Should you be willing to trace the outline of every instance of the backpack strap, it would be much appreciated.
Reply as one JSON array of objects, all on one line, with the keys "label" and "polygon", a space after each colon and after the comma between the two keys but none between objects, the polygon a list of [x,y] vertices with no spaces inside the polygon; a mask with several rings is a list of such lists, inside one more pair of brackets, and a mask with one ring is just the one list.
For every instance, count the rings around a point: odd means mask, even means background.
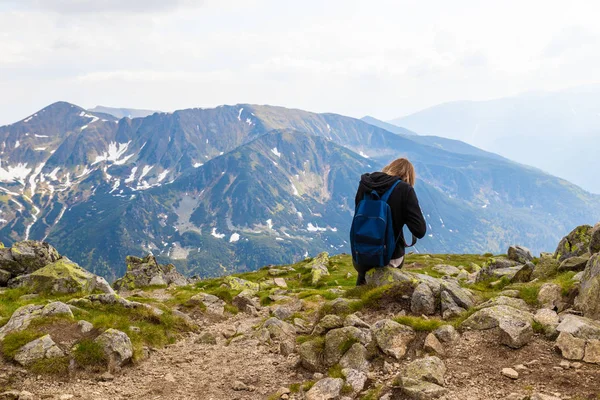
[{"label": "backpack strap", "polygon": [[392,187],[385,192],[381,198],[381,200],[387,203],[389,199],[389,198],[396,187],[399,184],[400,180],[397,180],[392,186]]}]

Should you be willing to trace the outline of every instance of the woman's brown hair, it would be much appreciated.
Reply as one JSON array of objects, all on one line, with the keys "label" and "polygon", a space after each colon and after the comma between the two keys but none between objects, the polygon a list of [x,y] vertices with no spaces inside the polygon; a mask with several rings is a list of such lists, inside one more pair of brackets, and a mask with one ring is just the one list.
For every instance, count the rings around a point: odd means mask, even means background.
[{"label": "woman's brown hair", "polygon": [[416,175],[414,167],[411,162],[404,158],[400,158],[391,162],[390,164],[383,168],[382,172],[386,173],[386,174],[399,177],[403,181],[407,183],[412,186],[414,186],[416,178]]}]

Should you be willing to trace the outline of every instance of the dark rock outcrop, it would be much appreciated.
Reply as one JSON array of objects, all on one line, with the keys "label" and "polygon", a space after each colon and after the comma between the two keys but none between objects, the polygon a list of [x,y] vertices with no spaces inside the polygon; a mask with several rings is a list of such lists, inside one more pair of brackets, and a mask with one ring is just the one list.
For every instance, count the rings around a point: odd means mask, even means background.
[{"label": "dark rock outcrop", "polygon": [[186,285],[188,282],[186,278],[176,270],[175,266],[171,264],[165,265],[158,264],[155,257],[150,254],[143,258],[131,256],[126,257],[127,265],[127,273],[122,277],[114,282],[113,287],[117,290],[127,290],[154,285],[168,285],[172,284],[180,286]]}]

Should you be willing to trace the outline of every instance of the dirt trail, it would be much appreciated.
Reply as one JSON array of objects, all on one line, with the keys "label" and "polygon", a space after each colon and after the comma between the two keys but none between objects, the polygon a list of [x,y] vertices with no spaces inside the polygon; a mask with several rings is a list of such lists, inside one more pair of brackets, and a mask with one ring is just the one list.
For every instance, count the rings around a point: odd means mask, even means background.
[{"label": "dirt trail", "polygon": [[[69,382],[58,382],[45,378],[38,380],[29,379],[23,382],[22,389],[30,391],[41,398],[58,399],[65,398],[99,400],[128,399],[170,399],[174,400],[193,399],[211,400],[232,399],[264,399],[282,387],[303,379],[297,377],[292,366],[295,362],[271,351],[269,347],[259,344],[258,340],[242,336],[235,338],[230,342],[218,333],[228,330],[237,323],[242,325],[241,330],[248,330],[263,320],[259,318],[248,318],[242,314],[223,322],[212,325],[206,331],[215,333],[219,342],[215,345],[195,343],[200,335],[193,334],[166,348],[153,352],[149,358],[136,366],[125,368],[115,375],[114,381],[102,382],[89,379],[73,379]],[[248,386],[249,390],[233,390],[235,380]]]}]

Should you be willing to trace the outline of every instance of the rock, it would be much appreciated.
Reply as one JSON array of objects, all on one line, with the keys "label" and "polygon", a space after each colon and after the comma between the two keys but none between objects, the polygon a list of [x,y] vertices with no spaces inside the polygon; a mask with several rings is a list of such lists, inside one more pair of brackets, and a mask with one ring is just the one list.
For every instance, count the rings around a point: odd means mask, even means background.
[{"label": "rock", "polygon": [[416,380],[408,378],[401,378],[400,382],[397,383],[401,386],[402,391],[409,399],[422,400],[436,399],[445,395],[448,391],[446,388],[430,382]]},{"label": "rock", "polygon": [[498,296],[483,303],[476,306],[475,308],[479,310],[480,309],[501,305],[509,306],[517,309],[525,311],[529,311],[530,308],[524,300],[517,298],[508,297],[504,296]]},{"label": "rock", "polygon": [[533,256],[530,250],[522,246],[518,246],[510,246],[507,253],[508,259],[519,263],[524,264],[533,260]]},{"label": "rock", "polygon": [[60,259],[60,256],[56,249],[46,242],[33,241],[30,240],[26,241],[14,243],[11,249],[4,248],[0,249],[0,269],[10,272],[13,277],[19,275],[31,273],[48,265]]},{"label": "rock", "polygon": [[73,314],[69,306],[61,302],[52,302],[45,306],[37,305],[29,305],[23,306],[17,309],[6,324],[0,328],[0,341],[2,341],[7,334],[25,330],[35,318],[62,315],[68,318],[73,318]]},{"label": "rock", "polygon": [[59,357],[63,357],[65,354],[55,343],[49,335],[45,335],[28,343],[19,349],[13,359],[22,366],[28,366],[39,360]]},{"label": "rock", "polygon": [[110,382],[114,380],[114,375],[107,371],[108,372],[103,373],[99,378],[100,381],[105,382]]},{"label": "rock", "polygon": [[434,383],[443,386],[444,384],[444,376],[446,372],[446,368],[442,360],[434,356],[425,356],[427,357],[410,362],[405,368],[402,374],[402,377]]},{"label": "rock", "polygon": [[295,350],[296,336],[296,328],[292,325],[286,322],[280,320],[274,317],[267,320],[263,325],[263,328],[269,332],[269,337],[270,339],[279,343],[279,348],[282,355],[286,356],[290,354]]},{"label": "rock", "polygon": [[552,257],[541,257],[537,264],[535,266],[534,270],[532,274],[531,279],[545,279],[556,275],[559,265],[558,260]]},{"label": "rock", "polygon": [[367,359],[368,355],[368,351],[362,344],[358,343],[354,343],[346,353],[341,358],[339,363],[342,368],[351,369],[359,371],[368,372],[370,365]]},{"label": "rock", "polygon": [[503,318],[499,320],[500,338],[500,343],[512,348],[518,349],[529,343],[533,338],[533,331],[531,323],[527,321],[511,318]]},{"label": "rock", "polygon": [[420,283],[416,288],[413,293],[411,300],[411,310],[414,314],[421,315],[431,315],[435,313],[436,307],[436,300],[432,291],[429,286],[425,283]]},{"label": "rock", "polygon": [[288,271],[281,269],[275,268],[271,268],[267,271],[269,275],[274,277],[287,274]]},{"label": "rock", "polygon": [[504,290],[499,293],[499,296],[509,297],[513,298],[517,298],[521,295],[520,294],[519,290],[514,290],[514,289],[512,290]]},{"label": "rock", "polygon": [[187,279],[176,270],[175,266],[171,264],[165,265],[158,264],[155,257],[150,254],[143,258],[131,256],[126,257],[127,267],[127,272],[123,277],[114,282],[113,287],[117,290],[130,290],[145,287],[152,285],[171,285],[183,286],[189,283]]},{"label": "rock", "polygon": [[533,393],[535,394],[531,395],[530,400],[561,400],[561,398],[559,397],[552,396],[539,393]]},{"label": "rock", "polygon": [[336,315],[328,314],[323,317],[315,327],[313,331],[313,335],[321,335],[325,333],[330,330],[340,328],[344,326],[342,318]]},{"label": "rock", "polygon": [[522,321],[530,324],[533,320],[533,316],[531,313],[522,311],[512,307],[503,305],[499,305],[482,309],[476,312],[468,318],[461,324],[461,328],[465,329],[482,330],[490,329],[498,327],[501,321],[508,320]]},{"label": "rock", "polygon": [[294,313],[294,312],[291,308],[284,305],[277,305],[272,308],[272,314],[279,319],[284,320],[285,320],[291,317]]},{"label": "rock", "polygon": [[324,345],[324,341],[320,339],[316,339],[308,341],[301,344],[297,347],[297,351],[299,356],[302,367],[311,372],[318,372],[322,367],[323,361]]},{"label": "rock", "polygon": [[12,274],[6,270],[0,269],[0,286],[2,287],[7,286],[8,283],[12,276]]},{"label": "rock", "polygon": [[398,283],[412,283],[414,278],[411,274],[407,273],[400,269],[389,267],[385,267],[381,268],[374,268],[368,271],[365,276],[367,284],[375,286],[383,286]]},{"label": "rock", "polygon": [[515,380],[519,378],[519,373],[513,369],[511,368],[503,368],[501,372],[503,376],[507,377],[511,379]]},{"label": "rock", "polygon": [[311,277],[312,285],[317,285],[320,281],[323,276],[329,276],[328,264],[329,266],[329,256],[327,252],[323,252],[309,262],[304,267],[311,270]]},{"label": "rock", "polygon": [[240,381],[234,381],[232,384],[232,389],[235,391],[249,391],[250,389],[247,385]]},{"label": "rock", "polygon": [[562,289],[559,285],[552,283],[546,283],[542,285],[538,294],[538,301],[544,308],[548,308],[552,309],[557,308],[562,299]]},{"label": "rock", "polygon": [[293,320],[293,324],[296,329],[297,333],[306,334],[308,334],[313,330],[308,322],[301,318],[294,318]]},{"label": "rock", "polygon": [[110,328],[95,339],[95,342],[101,345],[105,354],[109,360],[117,366],[121,366],[131,361],[133,354],[133,347],[131,341],[127,335],[123,332]]},{"label": "rock", "polygon": [[555,338],[558,334],[556,329],[559,324],[559,317],[557,313],[553,310],[547,309],[539,309],[534,316],[534,321],[541,325],[543,327],[544,333],[548,338]]},{"label": "rock", "polygon": [[346,378],[346,382],[352,389],[352,394],[357,394],[361,392],[364,388],[367,380],[367,376],[364,372],[353,369],[344,368],[346,369],[342,369],[342,375]]},{"label": "rock", "polygon": [[373,335],[380,350],[387,355],[400,360],[406,353],[408,344],[416,337],[414,330],[411,327],[399,324],[394,321],[388,319],[384,319],[376,322],[371,329]]},{"label": "rock", "polygon": [[430,333],[426,336],[423,348],[425,352],[431,353],[431,354],[443,356],[445,355],[445,351],[443,346],[437,338],[433,333]]},{"label": "rock", "polygon": [[438,357],[424,357],[426,358],[416,360],[408,364],[400,375],[396,378],[396,382],[402,389],[403,393],[412,399],[432,399],[440,397],[448,391],[442,387],[444,384],[444,377],[446,370],[444,363]]},{"label": "rock", "polygon": [[211,345],[215,345],[218,343],[214,334],[210,332],[204,332],[196,339],[195,343],[200,344]]},{"label": "rock", "polygon": [[467,310],[458,306],[454,301],[452,297],[448,292],[445,291],[441,293],[441,304],[442,318],[446,320],[456,317],[460,315]]},{"label": "rock", "polygon": [[553,257],[560,262],[572,257],[581,256],[589,250],[590,240],[591,242],[592,227],[588,225],[583,225],[576,228],[561,240],[555,252]]},{"label": "rock", "polygon": [[344,298],[339,297],[325,304],[330,308],[330,313],[338,315],[343,314],[350,314],[352,311],[352,305],[358,302],[358,300],[351,300]]},{"label": "rock", "polygon": [[365,346],[371,342],[372,338],[371,333],[367,330],[362,330],[358,328],[350,326],[331,330],[325,335],[325,341],[324,362],[327,367],[330,367],[337,364],[354,343],[359,343]]},{"label": "rock", "polygon": [[600,340],[600,321],[593,320],[588,318],[587,318],[569,314],[563,316],[561,321],[557,328],[557,331],[571,334],[575,337],[588,340],[591,339]]},{"label": "rock", "polygon": [[359,328],[363,328],[370,329],[371,327],[370,325],[365,322],[356,314],[349,314],[349,316],[348,314],[344,320],[343,325],[344,326],[354,326]]},{"label": "rock", "polygon": [[434,331],[433,334],[443,343],[451,343],[459,339],[460,335],[452,325],[443,325]]},{"label": "rock", "polygon": [[338,399],[343,386],[344,382],[341,378],[326,378],[317,382],[306,394],[306,400],[329,400]]},{"label": "rock", "polygon": [[80,292],[89,294],[95,291],[112,292],[112,290],[108,284],[104,279],[89,272],[67,258],[63,257],[57,261],[47,265],[29,274],[16,277],[9,282],[9,287],[22,287],[27,289],[30,293],[62,294],[75,293]]},{"label": "rock", "polygon": [[575,306],[582,311],[586,317],[594,319],[600,319],[600,253],[596,253],[589,260],[582,276],[580,284],[579,294],[575,300]]},{"label": "rock", "polygon": [[202,304],[206,308],[206,312],[216,315],[222,316],[224,313],[225,302],[216,296],[209,294],[204,293],[200,293],[193,296],[188,300],[188,304],[193,305],[197,305]]},{"label": "rock", "polygon": [[600,364],[600,340],[592,340],[594,339],[586,341],[585,351],[583,359],[583,362]]},{"label": "rock", "polygon": [[441,293],[448,293],[455,303],[461,308],[468,309],[474,306],[475,300],[472,294],[468,290],[463,288],[459,285],[457,281],[451,280],[443,280],[441,284]]},{"label": "rock", "polygon": [[511,279],[511,283],[520,283],[529,282],[531,279],[531,277],[535,268],[534,264],[530,262],[527,262],[526,264],[521,267]]},{"label": "rock", "polygon": [[432,269],[437,272],[443,275],[451,276],[455,276],[459,274],[460,270],[456,267],[449,265],[435,265]]},{"label": "rock", "polygon": [[592,255],[600,252],[600,223],[597,223],[593,228],[591,232],[591,235],[589,247],[589,253]]},{"label": "rock", "polygon": [[555,346],[560,352],[564,358],[571,360],[582,360],[584,356],[585,352],[585,340],[583,339],[576,338],[569,333],[561,332],[558,337],[556,341]]},{"label": "rock", "polygon": [[92,326],[94,325],[89,322],[84,320],[81,320],[77,322],[77,323],[82,333],[88,333],[92,331],[94,327]]},{"label": "rock", "polygon": [[253,292],[246,290],[235,296],[232,300],[232,305],[239,309],[240,311],[247,312],[248,309],[247,306],[250,306],[257,310],[261,308],[259,299],[253,296]]},{"label": "rock", "polygon": [[275,285],[281,288],[286,288],[288,287],[286,282],[284,278],[274,278],[274,281]]},{"label": "rock", "polygon": [[587,253],[581,256],[577,256],[566,259],[562,262],[558,268],[558,272],[573,271],[583,271],[585,268],[591,256]]},{"label": "rock", "polygon": [[572,277],[572,280],[576,282],[581,282],[582,279],[584,274],[584,271],[580,271]]}]

